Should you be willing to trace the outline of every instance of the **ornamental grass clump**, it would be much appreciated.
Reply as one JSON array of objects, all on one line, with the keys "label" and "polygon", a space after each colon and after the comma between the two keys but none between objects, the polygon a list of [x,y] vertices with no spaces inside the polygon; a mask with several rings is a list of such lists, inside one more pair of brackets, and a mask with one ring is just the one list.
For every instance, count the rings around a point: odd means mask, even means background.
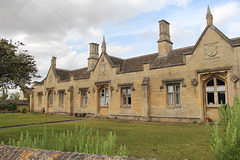
[{"label": "ornamental grass clump", "polygon": [[240,102],[238,97],[237,95],[234,101],[234,104],[231,109],[229,105],[224,105],[222,104],[219,109],[219,114],[220,122],[221,126],[219,126],[219,122],[217,119],[215,123],[212,128],[208,122],[207,125],[208,134],[210,137],[211,149],[212,157],[217,160],[235,160],[240,159]]},{"label": "ornamental grass clump", "polygon": [[[58,133],[55,133],[54,129],[52,129],[51,134],[47,133],[47,130],[45,125],[44,127],[43,136],[39,137],[41,136],[38,135],[32,138],[27,130],[25,135],[21,131],[20,137],[18,141],[15,140],[10,138],[8,142],[9,145],[21,147],[21,146],[34,148],[50,150],[54,150],[66,152],[76,152],[92,154],[115,155],[123,156],[127,156],[127,150],[125,145],[121,145],[118,150],[116,147],[116,133],[110,132],[109,132],[107,137],[105,139],[99,136],[99,133],[97,129],[95,136],[94,134],[93,136],[92,129],[92,128],[88,129],[85,124],[80,126],[76,123],[75,130],[73,131],[69,130]],[[3,140],[0,144],[4,145]],[[117,152],[115,151],[120,150]]]}]

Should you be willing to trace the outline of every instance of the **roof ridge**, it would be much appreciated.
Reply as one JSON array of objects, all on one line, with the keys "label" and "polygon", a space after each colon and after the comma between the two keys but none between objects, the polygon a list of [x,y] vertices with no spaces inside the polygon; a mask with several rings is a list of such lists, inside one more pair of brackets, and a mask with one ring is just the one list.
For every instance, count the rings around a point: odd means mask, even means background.
[{"label": "roof ridge", "polygon": [[70,71],[75,71],[85,69],[89,67],[83,67],[85,68],[81,68],[72,70]]},{"label": "roof ridge", "polygon": [[55,68],[55,70],[59,70],[66,71],[72,71],[70,70],[58,68]]},{"label": "roof ridge", "polygon": [[193,45],[194,46],[189,46],[180,48],[174,49],[171,51],[181,50],[182,49],[193,48],[195,46]]},{"label": "roof ridge", "polygon": [[108,54],[109,57],[116,58],[121,60],[125,60],[125,59],[113,56],[109,55]]},{"label": "roof ridge", "polygon": [[150,53],[152,54],[140,55],[142,56],[133,57],[125,59],[123,60],[128,60],[138,58],[144,57],[156,54],[159,54],[157,53]]}]

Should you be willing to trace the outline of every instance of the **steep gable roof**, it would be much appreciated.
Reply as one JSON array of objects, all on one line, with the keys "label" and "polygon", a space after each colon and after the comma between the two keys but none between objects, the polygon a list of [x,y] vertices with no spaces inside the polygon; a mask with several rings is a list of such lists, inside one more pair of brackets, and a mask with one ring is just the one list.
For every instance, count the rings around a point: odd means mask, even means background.
[{"label": "steep gable roof", "polygon": [[89,72],[87,67],[83,68],[74,70],[68,70],[56,68],[54,68],[56,74],[57,75],[55,76],[60,78],[60,81],[70,81],[70,77],[73,76],[75,80],[76,79],[84,79],[89,78],[90,74],[90,70]]},{"label": "steep gable roof", "polygon": [[193,53],[202,39],[205,34],[210,27],[212,30],[213,30],[223,39],[233,47],[234,45],[234,41],[233,41],[230,39],[216,27],[213,25],[210,25],[206,26],[204,30],[194,46],[194,48],[192,52]]}]

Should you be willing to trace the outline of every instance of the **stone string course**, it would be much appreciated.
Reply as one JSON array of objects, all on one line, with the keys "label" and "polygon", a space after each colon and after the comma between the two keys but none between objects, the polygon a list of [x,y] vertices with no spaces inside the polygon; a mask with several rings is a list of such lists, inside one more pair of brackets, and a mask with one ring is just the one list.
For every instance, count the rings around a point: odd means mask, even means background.
[{"label": "stone string course", "polygon": [[74,152],[64,152],[49,150],[33,149],[25,147],[19,147],[9,146],[3,145],[5,146],[0,145],[0,160],[149,160],[151,159],[147,159],[141,158],[143,159],[138,159],[134,157],[129,157],[111,156],[107,156],[99,154],[94,155],[82,153]]}]

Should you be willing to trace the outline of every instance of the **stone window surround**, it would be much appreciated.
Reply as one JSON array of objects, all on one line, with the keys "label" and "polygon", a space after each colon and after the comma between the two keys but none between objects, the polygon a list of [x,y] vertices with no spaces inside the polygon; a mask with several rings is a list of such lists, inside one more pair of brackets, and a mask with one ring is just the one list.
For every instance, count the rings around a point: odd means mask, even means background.
[{"label": "stone window surround", "polygon": [[[65,96],[64,95],[66,95],[65,89],[61,89],[63,90],[58,90],[57,95],[59,95],[59,107],[63,107],[64,105],[64,100]],[[60,94],[62,94],[63,93],[63,104],[61,104]]]},{"label": "stone window surround", "polygon": [[[129,88],[132,90],[130,91],[135,91],[134,84],[135,83],[121,83],[123,84],[118,84],[118,88],[117,88],[116,92],[118,92],[120,93],[120,98],[121,96],[120,103],[120,108],[130,109],[131,107],[131,105],[123,105],[122,102],[122,89],[126,89]],[[131,95],[131,100],[132,98],[132,93]],[[119,92],[119,88],[120,88],[120,92]]]},{"label": "stone window surround", "polygon": [[[88,95],[90,92],[89,87],[84,87],[86,88],[79,88],[78,94],[80,94],[80,107],[82,107],[83,108],[88,106],[88,101],[87,104],[83,105],[85,104],[81,104],[83,103],[82,97],[83,99],[82,94],[84,92],[86,92]],[[87,94],[87,98],[88,100],[88,96]]]},{"label": "stone window surround", "polygon": [[42,102],[42,100],[43,92],[41,91],[37,93],[38,99],[38,105],[41,106]]},{"label": "stone window surround", "polygon": [[[180,93],[180,103],[178,104],[176,104],[176,92],[177,92],[175,88],[177,86],[179,86],[180,89],[181,87],[181,84],[179,83],[169,83],[171,84],[166,84],[167,88],[167,108],[171,108],[169,109],[174,108],[181,108],[181,89],[180,90],[179,95]],[[173,91],[171,92],[173,95],[172,94],[173,98],[172,96],[173,100],[173,104],[169,104],[169,98],[168,100],[169,96],[168,98],[169,95],[168,86],[172,86],[173,87]]]},{"label": "stone window surround", "polygon": [[162,85],[160,86],[160,90],[163,90],[165,85],[166,87],[166,96],[167,94],[166,99],[166,103],[167,101],[166,106],[167,109],[182,108],[181,104],[179,105],[168,105],[168,91],[167,86],[169,85],[178,84],[180,85],[180,104],[182,101],[182,95],[181,97],[182,93],[181,95],[182,90],[181,88],[183,87],[187,87],[187,86],[184,81],[184,78],[179,78],[175,79],[170,79],[162,80]]},{"label": "stone window surround", "polygon": [[[53,106],[53,102],[54,98],[53,99],[54,91],[53,90],[49,90],[48,93],[48,104],[47,102],[48,106]],[[50,94],[52,94],[52,97],[50,101],[50,98]],[[50,102],[51,100],[51,104]]]},{"label": "stone window surround", "polygon": [[[127,101],[128,98],[127,91],[129,88],[131,92],[132,90],[132,88],[130,87],[121,87],[121,93],[120,91],[121,99],[120,101],[121,103],[120,107],[123,108],[131,108],[132,102],[132,95],[130,92],[131,104],[128,104],[128,99]],[[127,104],[123,105],[123,99],[122,90],[125,89],[126,91],[126,103]]]}]

